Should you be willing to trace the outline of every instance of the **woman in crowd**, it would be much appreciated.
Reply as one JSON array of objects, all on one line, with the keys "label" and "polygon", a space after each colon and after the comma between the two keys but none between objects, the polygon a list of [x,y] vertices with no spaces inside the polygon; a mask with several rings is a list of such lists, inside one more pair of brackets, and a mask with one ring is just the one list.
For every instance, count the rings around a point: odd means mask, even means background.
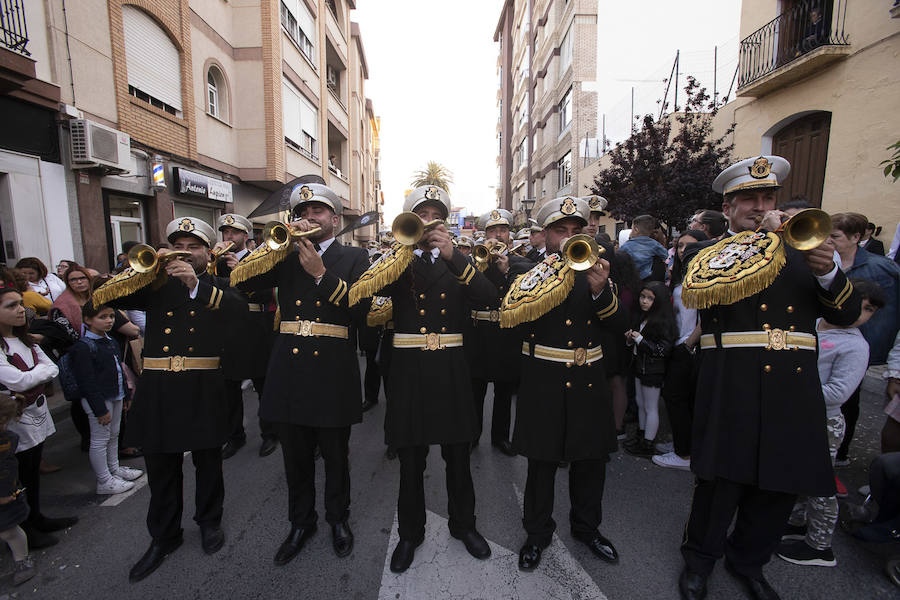
[{"label": "woman in crowd", "polygon": [[68,269],[64,275],[66,290],[53,302],[53,308],[58,309],[66,318],[75,331],[81,334],[82,330],[82,307],[91,299],[91,288],[92,274],[87,269],[78,265],[74,265]]},{"label": "woman in crowd", "polygon": [[26,277],[31,290],[51,300],[51,302],[56,300],[65,291],[66,286],[62,279],[54,274],[48,274],[47,268],[41,260],[35,257],[27,257],[21,259],[16,263],[15,268],[20,270]]}]

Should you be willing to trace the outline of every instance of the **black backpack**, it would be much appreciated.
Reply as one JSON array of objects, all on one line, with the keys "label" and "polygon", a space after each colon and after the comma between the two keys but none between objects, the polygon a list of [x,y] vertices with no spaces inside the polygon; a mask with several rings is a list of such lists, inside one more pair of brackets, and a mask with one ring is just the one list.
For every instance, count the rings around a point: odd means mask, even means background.
[{"label": "black backpack", "polygon": [[[60,383],[65,399],[69,401],[79,401],[83,396],[80,390],[76,379],[72,362],[72,353],[69,351],[61,357],[58,363]],[[89,346],[92,357],[97,353],[97,346],[95,341],[86,337],[81,339]]]}]

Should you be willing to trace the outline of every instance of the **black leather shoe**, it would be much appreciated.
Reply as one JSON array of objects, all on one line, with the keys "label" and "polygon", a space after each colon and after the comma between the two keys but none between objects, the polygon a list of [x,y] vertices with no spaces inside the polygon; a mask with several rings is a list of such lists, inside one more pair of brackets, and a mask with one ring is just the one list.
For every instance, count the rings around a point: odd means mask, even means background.
[{"label": "black leather shoe", "polygon": [[780,596],[776,592],[762,575],[757,578],[752,577],[739,573],[726,559],[725,564],[726,569],[743,587],[748,595],[756,600],[780,600]]},{"label": "black leather shoe", "polygon": [[201,543],[203,551],[208,555],[214,554],[223,547],[225,538],[224,533],[220,526],[217,525],[213,526],[201,527]]},{"label": "black leather shoe", "polygon": [[362,412],[366,412],[368,411],[377,405],[377,401],[367,400],[365,400],[362,404]]},{"label": "black leather shoe", "polygon": [[259,452],[259,457],[265,457],[270,455],[277,449],[278,445],[278,440],[274,438],[264,438],[260,447]]},{"label": "black leather shoe", "polygon": [[238,450],[246,444],[246,438],[238,441],[234,440],[228,440],[222,449],[222,457],[224,461],[232,457],[236,454]]},{"label": "black leather shoe", "polygon": [[131,569],[129,573],[129,582],[135,583],[145,578],[155,571],[162,563],[168,554],[172,553],[182,544],[183,538],[179,537],[175,539],[167,542],[152,542],[148,549],[141,558]]},{"label": "black leather shoe", "polygon": [[280,547],[274,558],[274,563],[280,567],[291,561],[302,548],[306,541],[318,530],[316,525],[311,526],[303,528],[293,527],[291,531]]},{"label": "black leather shoe", "polygon": [[481,534],[473,529],[458,535],[451,533],[452,537],[461,540],[464,544],[468,552],[474,557],[482,560],[487,558],[491,555],[491,551],[487,542]]},{"label": "black leather shoe", "polygon": [[64,517],[52,518],[44,516],[39,517],[41,518],[30,521],[37,531],[44,533],[50,533],[63,530],[76,524],[78,521],[78,517]]},{"label": "black leather shoe", "polygon": [[540,564],[542,553],[542,545],[527,543],[520,548],[518,567],[520,571],[530,572],[535,570]]},{"label": "black leather shoe", "polygon": [[30,549],[41,549],[50,547],[55,545],[60,541],[54,536],[40,531],[33,526],[28,520],[20,524],[26,535],[27,542]]},{"label": "black leather shoe", "polygon": [[573,534],[573,537],[586,545],[595,556],[609,563],[616,564],[619,559],[618,553],[610,541],[599,533],[585,535]]},{"label": "black leather shoe", "polygon": [[706,577],[684,568],[679,578],[679,589],[682,600],[702,600],[706,597],[707,593]]},{"label": "black leather shoe", "polygon": [[507,456],[513,457],[517,455],[516,454],[513,449],[511,442],[507,440],[499,440],[501,441],[492,442],[492,446],[498,449]]},{"label": "black leather shoe", "polygon": [[395,573],[401,573],[408,569],[412,563],[414,558],[416,548],[422,544],[423,540],[413,541],[405,540],[401,539],[396,546],[391,558],[390,570]]},{"label": "black leather shoe", "polygon": [[343,522],[332,525],[332,538],[333,548],[337,556],[342,558],[347,556],[352,552],[354,541],[354,536],[347,522]]}]

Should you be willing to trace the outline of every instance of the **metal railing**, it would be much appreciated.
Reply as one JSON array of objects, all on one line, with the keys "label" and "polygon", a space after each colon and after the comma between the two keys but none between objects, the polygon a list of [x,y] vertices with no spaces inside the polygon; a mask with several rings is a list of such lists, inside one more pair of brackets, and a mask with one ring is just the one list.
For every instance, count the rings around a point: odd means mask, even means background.
[{"label": "metal railing", "polygon": [[849,46],[849,38],[844,29],[848,0],[796,0],[783,13],[741,41],[740,46],[738,87],[743,87],[821,46]]},{"label": "metal railing", "polygon": [[19,0],[0,0],[0,45],[29,57],[30,55],[26,48],[28,41],[24,4]]}]

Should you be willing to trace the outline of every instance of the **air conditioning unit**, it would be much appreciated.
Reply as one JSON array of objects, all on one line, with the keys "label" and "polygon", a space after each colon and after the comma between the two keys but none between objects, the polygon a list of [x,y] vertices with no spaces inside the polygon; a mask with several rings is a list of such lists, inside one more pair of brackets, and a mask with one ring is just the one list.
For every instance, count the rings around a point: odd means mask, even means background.
[{"label": "air conditioning unit", "polygon": [[70,121],[72,167],[85,169],[101,167],[108,171],[129,172],[131,163],[130,148],[130,135],[86,119],[76,119]]}]

